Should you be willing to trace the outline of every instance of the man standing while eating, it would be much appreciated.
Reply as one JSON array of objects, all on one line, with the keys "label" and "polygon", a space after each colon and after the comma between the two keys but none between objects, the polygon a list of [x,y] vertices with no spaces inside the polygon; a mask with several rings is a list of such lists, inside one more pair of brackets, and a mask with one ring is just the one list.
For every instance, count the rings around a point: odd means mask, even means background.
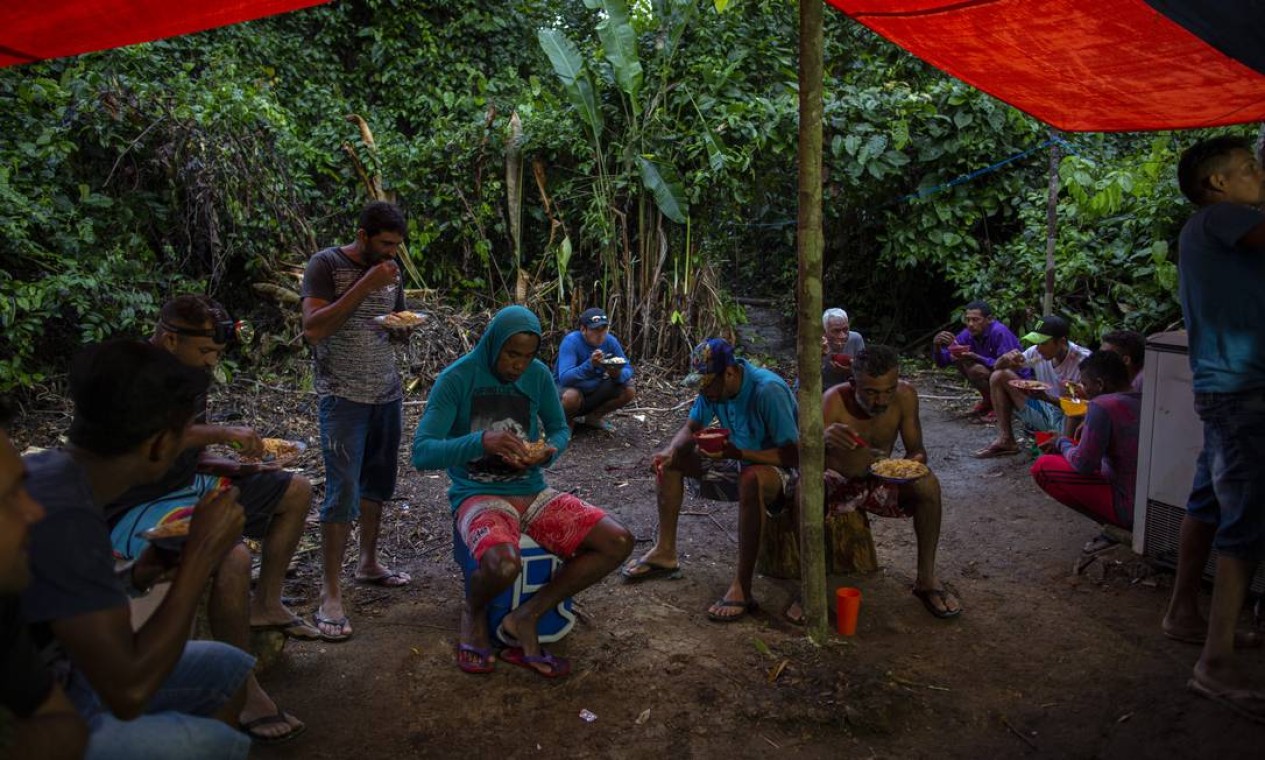
[{"label": "man standing while eating", "polygon": [[313,620],[327,641],[342,641],[353,634],[343,603],[339,578],[352,522],[360,519],[359,560],[355,576],[357,582],[388,587],[404,586],[412,580],[406,573],[386,569],[378,560],[377,547],[383,503],[392,497],[396,485],[398,453],[402,430],[402,384],[390,340],[411,328],[390,328],[376,323],[375,318],[404,310],[403,280],[396,259],[408,228],[402,215],[394,205],[375,201],[362,210],[354,242],[320,251],[309,260],[302,285],[303,330],[314,356],[314,385],[319,398],[319,420],[327,486],[320,513],[322,540],[323,580],[321,601]]}]

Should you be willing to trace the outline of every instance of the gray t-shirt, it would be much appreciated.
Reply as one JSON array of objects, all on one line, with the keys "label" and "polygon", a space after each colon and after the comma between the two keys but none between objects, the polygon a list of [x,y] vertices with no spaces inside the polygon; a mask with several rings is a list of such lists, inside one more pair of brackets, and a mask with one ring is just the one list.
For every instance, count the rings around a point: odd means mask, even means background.
[{"label": "gray t-shirt", "polygon": [[[402,399],[402,385],[387,331],[372,320],[377,317],[405,309],[402,276],[394,286],[377,290],[364,299],[347,321],[332,335],[313,345],[315,390],[320,397],[335,396],[363,404],[381,404]],[[337,246],[315,253],[306,266],[301,293],[302,298],[314,297],[332,303],[348,291],[369,269],[348,258]]]}]

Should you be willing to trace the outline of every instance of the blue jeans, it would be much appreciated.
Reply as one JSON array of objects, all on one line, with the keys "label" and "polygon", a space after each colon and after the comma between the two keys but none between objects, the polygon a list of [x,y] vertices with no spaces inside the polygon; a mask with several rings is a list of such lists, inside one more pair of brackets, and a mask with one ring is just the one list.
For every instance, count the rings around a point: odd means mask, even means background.
[{"label": "blue jeans", "polygon": [[1204,442],[1187,506],[1187,514],[1193,519],[1218,526],[1213,546],[1218,553],[1240,560],[1257,561],[1265,558],[1265,471],[1260,462],[1261,452],[1265,452],[1265,389],[1239,393],[1196,393],[1194,406],[1204,425]]},{"label": "blue jeans", "polygon": [[320,522],[350,523],[359,517],[361,499],[382,502],[392,498],[396,483],[399,451],[402,432],[402,399],[380,404],[364,404],[333,396],[326,396],[319,400],[319,420],[326,479],[326,490],[320,513]]},{"label": "blue jeans", "polygon": [[254,665],[253,657],[229,645],[208,641],[191,641],[170,675],[149,702],[146,713],[133,720],[123,721],[113,715],[79,671],[73,670],[66,688],[69,697],[86,721],[90,732],[85,760],[168,760],[246,760],[252,742],[246,734],[212,717],[241,687]]}]

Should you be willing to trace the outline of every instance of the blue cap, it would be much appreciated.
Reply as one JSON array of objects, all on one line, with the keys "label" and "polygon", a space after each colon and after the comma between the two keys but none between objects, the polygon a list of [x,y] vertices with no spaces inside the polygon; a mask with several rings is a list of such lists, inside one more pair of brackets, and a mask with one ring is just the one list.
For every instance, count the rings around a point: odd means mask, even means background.
[{"label": "blue cap", "polygon": [[736,364],[733,346],[726,340],[719,338],[710,338],[698,344],[691,352],[690,361],[691,372],[681,383],[688,387],[705,387],[714,381],[715,375]]}]

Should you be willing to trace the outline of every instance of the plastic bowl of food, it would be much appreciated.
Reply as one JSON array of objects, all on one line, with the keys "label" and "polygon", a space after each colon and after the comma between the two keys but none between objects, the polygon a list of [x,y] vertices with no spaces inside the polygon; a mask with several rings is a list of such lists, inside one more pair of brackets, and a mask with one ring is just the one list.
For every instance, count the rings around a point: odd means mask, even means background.
[{"label": "plastic bowl of food", "polygon": [[950,345],[949,345],[947,350],[951,357],[955,358],[959,358],[965,354],[970,352],[971,348],[970,346],[955,343]]},{"label": "plastic bowl of food", "polygon": [[879,460],[872,463],[869,468],[869,472],[874,476],[882,480],[892,483],[908,483],[924,477],[930,473],[930,469],[923,463],[914,460],[889,458]]},{"label": "plastic bowl of food", "polygon": [[1086,401],[1078,399],[1072,399],[1062,396],[1059,400],[1060,407],[1066,416],[1073,417],[1083,416],[1087,413],[1088,405]]},{"label": "plastic bowl of food", "polygon": [[610,356],[603,358],[601,363],[606,366],[621,366],[625,365],[629,362],[626,358],[618,356]]},{"label": "plastic bowl of food", "polygon": [[710,453],[719,453],[723,451],[730,436],[730,430],[726,428],[708,428],[693,435],[699,448],[704,451]]},{"label": "plastic bowl of food", "polygon": [[374,322],[384,327],[396,329],[409,328],[419,326],[427,320],[428,316],[422,312],[404,311],[378,316],[373,318]]},{"label": "plastic bowl of food", "polygon": [[137,533],[138,536],[158,548],[177,552],[181,550],[187,541],[192,517],[185,517],[181,519],[171,520],[158,525],[153,528]]},{"label": "plastic bowl of food", "polygon": [[1008,382],[1010,386],[1020,390],[1035,391],[1047,391],[1052,387],[1048,384],[1037,380],[1017,379],[1013,379]]}]

